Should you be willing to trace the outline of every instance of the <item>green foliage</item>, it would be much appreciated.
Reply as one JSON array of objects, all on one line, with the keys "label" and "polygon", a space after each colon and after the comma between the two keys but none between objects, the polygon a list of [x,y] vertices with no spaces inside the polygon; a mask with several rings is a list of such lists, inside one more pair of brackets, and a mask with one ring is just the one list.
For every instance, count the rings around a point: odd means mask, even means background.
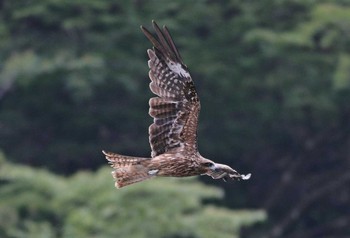
[{"label": "green foliage", "polygon": [[[0,2],[0,146],[12,161],[48,168],[55,172],[69,174],[81,169],[96,169],[105,162],[100,151],[106,149],[125,154],[149,156],[147,129],[152,120],[147,115],[149,98],[146,49],[151,46],[139,30],[139,25],[150,26],[151,19],[168,26],[195,81],[202,104],[199,128],[199,147],[202,155],[219,162],[227,163],[240,170],[254,173],[251,182],[247,184],[222,185],[226,196],[218,203],[233,207],[263,207],[269,213],[269,222],[262,226],[247,229],[245,237],[319,237],[322,232],[331,236],[349,235],[349,217],[345,211],[349,210],[350,186],[347,176],[349,164],[348,154],[350,129],[350,58],[350,5],[348,0],[271,0],[175,1],[41,0],[24,2],[7,0]],[[50,223],[32,223],[28,221],[25,226],[33,230],[50,230]],[[93,220],[87,214],[85,227]],[[200,210],[210,213],[210,208]]]},{"label": "green foliage", "polygon": [[334,74],[334,82],[333,84],[335,89],[340,90],[345,90],[349,91],[350,87],[350,55],[348,54],[344,54],[339,56],[339,62],[336,70]]},{"label": "green foliage", "polygon": [[114,190],[110,169],[105,167],[95,172],[80,172],[68,178],[54,175],[46,171],[8,163],[2,158],[0,170],[0,197],[0,237],[7,237],[163,237],[238,237],[240,227],[265,220],[265,213],[257,210],[231,210],[208,204],[203,205],[203,201],[210,199],[221,200],[224,194],[221,189],[203,185],[194,179],[159,178],[119,190]]}]

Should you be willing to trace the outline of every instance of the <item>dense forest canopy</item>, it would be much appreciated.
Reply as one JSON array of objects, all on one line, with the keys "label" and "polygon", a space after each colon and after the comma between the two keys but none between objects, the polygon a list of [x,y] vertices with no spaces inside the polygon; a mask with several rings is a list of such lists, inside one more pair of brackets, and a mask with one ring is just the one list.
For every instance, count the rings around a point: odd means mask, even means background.
[{"label": "dense forest canopy", "polygon": [[[227,183],[201,178],[202,182],[220,187],[204,199],[207,186],[192,180],[188,184],[165,179],[151,187],[153,182],[146,182],[147,189],[160,190],[140,210],[157,206],[152,199],[170,192],[170,197],[193,183],[198,192],[196,209],[202,205],[205,213],[227,219],[223,234],[238,234],[238,228],[242,226],[240,237],[349,237],[350,185],[350,103],[350,2],[345,0],[295,0],[155,1],[62,0],[13,1],[4,0],[0,4],[0,149],[3,153],[0,170],[0,193],[9,198],[0,203],[0,221],[14,221],[0,236],[23,237],[31,229],[47,231],[46,237],[76,236],[80,232],[87,237],[106,228],[106,237],[115,235],[104,214],[99,214],[101,221],[92,222],[93,209],[114,209],[120,192],[110,187],[92,192],[88,189],[99,178],[105,182],[102,172],[109,174],[100,150],[105,149],[133,155],[150,156],[147,131],[152,119],[147,114],[150,95],[146,51],[151,46],[138,28],[142,24],[149,27],[152,19],[168,26],[194,79],[202,104],[199,126],[199,147],[203,156],[253,174],[252,180],[246,183]],[[177,234],[167,224],[162,231],[152,234],[156,237],[211,237],[191,228]],[[65,198],[54,194],[55,179],[60,181],[57,194],[72,191],[72,199],[67,202],[78,214],[71,214],[66,210],[56,213],[64,204]],[[62,228],[67,224],[75,224],[85,213],[92,219],[77,225],[80,229],[59,231],[52,227],[57,221]],[[247,219],[234,215],[230,209],[239,208],[259,209],[250,212]],[[87,198],[79,194],[79,189],[85,186],[93,198],[86,206],[77,206]],[[48,198],[55,200],[46,207],[42,201]],[[196,219],[207,219],[205,215],[194,212]],[[20,194],[24,198],[10,201],[14,194]],[[161,207],[154,216],[166,216]],[[150,233],[145,232],[131,237],[147,237]],[[141,186],[129,191],[144,193]],[[238,225],[234,229],[230,226],[237,217]],[[180,221],[184,215],[180,211],[175,220]],[[168,183],[174,184],[173,191],[167,190]],[[260,208],[266,211],[267,217],[261,216]],[[140,224],[141,219],[132,220],[132,224]],[[224,192],[219,200],[214,194]],[[89,229],[91,223],[99,227]],[[30,209],[43,209],[37,213]],[[34,178],[37,172],[43,177]],[[41,179],[49,182],[40,185]],[[259,221],[255,226],[244,227]],[[32,189],[28,192],[26,182]],[[35,200],[37,205],[29,206]]]},{"label": "dense forest canopy", "polygon": [[194,179],[161,179],[155,180],[151,183],[138,184],[127,189],[114,190],[109,168],[103,168],[94,173],[81,171],[73,176],[66,178],[51,174],[46,171],[12,164],[5,161],[0,154],[0,180],[7,185],[0,191],[0,237],[7,237],[145,237],[198,237],[209,238],[217,236],[225,238],[238,237],[240,227],[265,220],[266,216],[265,211],[248,209],[232,210],[211,204],[202,204],[206,200],[222,200],[224,194],[222,189],[212,187],[201,184]]}]

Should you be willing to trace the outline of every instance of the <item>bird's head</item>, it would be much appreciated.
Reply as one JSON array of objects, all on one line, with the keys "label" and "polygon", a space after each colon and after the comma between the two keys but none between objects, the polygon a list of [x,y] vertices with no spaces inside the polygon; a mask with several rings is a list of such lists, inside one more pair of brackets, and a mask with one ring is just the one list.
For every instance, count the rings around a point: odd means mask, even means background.
[{"label": "bird's head", "polygon": [[206,173],[202,173],[210,176],[214,179],[220,179],[222,178],[225,182],[228,180],[240,180],[240,179],[244,180],[248,180],[251,176],[251,174],[244,175],[239,173],[235,170],[228,166],[223,164],[214,163],[213,161],[206,159],[204,159],[201,165],[205,169]]}]

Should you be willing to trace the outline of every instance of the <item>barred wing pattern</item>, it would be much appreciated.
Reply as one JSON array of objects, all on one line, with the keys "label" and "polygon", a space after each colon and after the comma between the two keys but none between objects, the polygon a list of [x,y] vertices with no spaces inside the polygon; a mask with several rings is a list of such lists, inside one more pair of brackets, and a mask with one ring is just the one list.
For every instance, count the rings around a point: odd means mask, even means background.
[{"label": "barred wing pattern", "polygon": [[186,66],[183,62],[179,53],[166,27],[161,28],[153,21],[153,26],[156,32],[156,36],[154,36],[145,28],[141,26],[142,30],[146,36],[152,43],[154,47],[147,51],[149,58],[148,65],[150,69],[149,76],[151,80],[150,87],[151,91],[158,96],[150,99],[149,103],[150,107],[149,114],[154,118],[154,122],[149,128],[149,140],[152,151],[152,157],[165,153],[170,153],[178,151],[186,151],[190,153],[197,153],[197,128],[200,105],[199,99],[194,84]]},{"label": "barred wing pattern", "polygon": [[250,175],[241,175],[237,171],[226,165],[217,163],[203,157],[198,153],[197,142],[197,131],[198,119],[200,108],[200,102],[193,82],[186,66],[183,62],[177,49],[166,27],[161,28],[153,21],[153,26],[155,30],[156,34],[152,35],[147,29],[141,26],[143,32],[153,45],[153,49],[147,51],[149,58],[148,65],[150,69],[149,76],[151,81],[150,85],[150,89],[157,96],[150,99],[149,104],[150,105],[149,114],[153,117],[154,121],[149,128],[149,139],[152,151],[152,158],[132,157],[103,151],[104,155],[114,169],[112,174],[116,181],[115,186],[119,188],[159,176],[184,177],[198,175],[207,175],[215,179],[233,180],[240,179],[244,180],[249,179]]}]

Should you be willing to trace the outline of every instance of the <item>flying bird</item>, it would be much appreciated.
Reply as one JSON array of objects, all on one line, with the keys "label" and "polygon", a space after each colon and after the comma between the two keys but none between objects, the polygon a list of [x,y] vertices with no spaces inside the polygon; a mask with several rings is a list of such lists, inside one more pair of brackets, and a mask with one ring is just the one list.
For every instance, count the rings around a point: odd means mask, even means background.
[{"label": "flying bird", "polygon": [[149,128],[149,141],[151,148],[151,158],[146,158],[129,156],[103,151],[103,153],[113,169],[112,175],[115,180],[115,186],[119,188],[159,176],[178,177],[182,177],[200,175],[206,175],[210,176],[214,179],[235,180],[246,180],[250,178],[251,174],[244,175],[239,173],[227,165],[219,164],[201,156],[198,150],[197,143],[197,128],[200,109],[200,103],[196,89],[187,67],[184,63],[178,51],[166,26],[161,29],[154,20],[152,22],[155,32],[155,36],[142,25],[141,30],[153,45],[153,48],[147,50],[148,55],[149,77],[151,81],[149,86],[151,90],[156,96],[149,99],[149,114],[153,119],[153,123]]}]

